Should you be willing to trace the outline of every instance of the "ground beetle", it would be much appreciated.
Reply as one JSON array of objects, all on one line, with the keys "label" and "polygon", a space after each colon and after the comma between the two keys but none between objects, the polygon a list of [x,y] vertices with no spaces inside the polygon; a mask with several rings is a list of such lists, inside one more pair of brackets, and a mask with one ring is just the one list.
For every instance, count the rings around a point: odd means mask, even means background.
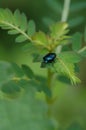
[{"label": "ground beetle", "polygon": [[55,53],[50,53],[46,54],[43,58],[43,61],[42,62],[41,67],[45,67],[47,65],[45,64],[52,63],[55,61],[56,55]]}]

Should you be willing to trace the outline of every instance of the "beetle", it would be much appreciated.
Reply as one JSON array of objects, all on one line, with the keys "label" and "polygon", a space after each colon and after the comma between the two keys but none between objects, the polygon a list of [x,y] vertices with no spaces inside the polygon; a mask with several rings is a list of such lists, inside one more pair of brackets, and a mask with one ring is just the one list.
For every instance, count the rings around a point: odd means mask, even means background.
[{"label": "beetle", "polygon": [[43,58],[43,60],[41,64],[41,67],[45,67],[46,65],[50,63],[54,63],[56,58],[56,53],[50,53],[46,54]]}]

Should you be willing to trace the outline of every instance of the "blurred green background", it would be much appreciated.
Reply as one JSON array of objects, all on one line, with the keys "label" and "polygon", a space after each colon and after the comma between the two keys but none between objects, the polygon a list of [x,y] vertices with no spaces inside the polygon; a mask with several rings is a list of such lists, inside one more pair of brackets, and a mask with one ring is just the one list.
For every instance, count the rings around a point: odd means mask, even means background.
[{"label": "blurred green background", "polygon": [[[79,64],[80,68],[80,72],[79,77],[81,78],[82,82],[78,89],[70,86],[65,84],[65,85],[61,83],[58,83],[53,91],[57,96],[57,100],[54,105],[53,104],[52,111],[54,116],[57,120],[61,126],[61,129],[59,130],[65,130],[66,126],[68,129],[66,130],[86,130],[86,61],[85,59]],[[62,0],[0,0],[0,8],[8,8],[12,10],[13,11],[17,9],[18,9],[22,12],[23,12],[27,15],[28,19],[32,19],[35,21],[37,30],[41,30],[45,32],[49,31],[48,30],[48,25],[49,25],[54,22],[62,20],[61,19],[61,15],[64,1]],[[33,64],[32,61],[31,57],[29,56],[29,52],[23,52],[22,49],[23,43],[15,43],[15,36],[11,36],[7,34],[7,32],[0,29],[0,60],[3,60],[11,62],[15,62],[20,65],[23,63],[24,64],[28,64],[31,66],[35,73],[43,75],[44,71],[45,70],[41,70],[40,65],[41,64]],[[86,23],[86,1],[84,0],[71,0],[70,9],[68,20],[69,25],[70,29],[70,35],[78,31],[82,32],[83,35]],[[56,2],[57,4],[54,3]],[[71,126],[68,125],[70,124]]]}]

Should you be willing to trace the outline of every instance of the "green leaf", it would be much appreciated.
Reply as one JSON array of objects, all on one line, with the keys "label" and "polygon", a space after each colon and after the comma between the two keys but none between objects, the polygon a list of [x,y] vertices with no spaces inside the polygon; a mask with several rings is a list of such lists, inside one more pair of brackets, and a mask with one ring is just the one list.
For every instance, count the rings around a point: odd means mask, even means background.
[{"label": "green leaf", "polygon": [[77,77],[76,76],[75,72],[75,68],[74,64],[69,62],[69,63],[63,59],[58,58],[57,64],[56,62],[55,65],[54,65],[56,70],[59,75],[67,76],[70,80],[72,84],[80,83],[80,79]]},{"label": "green leaf", "polygon": [[38,53],[33,53],[33,62],[41,62],[43,57]]},{"label": "green leaf", "polygon": [[18,35],[20,36],[16,36],[18,37],[14,40],[19,43],[22,42],[26,41],[27,39],[28,38],[23,35]]},{"label": "green leaf", "polygon": [[[8,33],[9,34],[11,35],[18,34],[20,33],[18,31],[13,29],[14,30],[9,30]],[[5,27],[4,29],[6,29]],[[8,29],[8,28],[7,27],[7,29]]]},{"label": "green leaf", "polygon": [[24,73],[22,69],[15,63],[11,63],[12,68],[15,75],[15,77],[23,77],[24,75]]},{"label": "green leaf", "polygon": [[7,19],[8,22],[13,23],[14,17],[13,19],[13,15],[10,9],[6,8],[5,11],[5,15]]},{"label": "green leaf", "polygon": [[27,43],[22,46],[22,50],[25,52],[29,52],[29,54],[33,52],[34,52],[34,45],[30,42]]},{"label": "green leaf", "polygon": [[72,47],[74,51],[78,51],[81,47],[82,43],[82,37],[81,33],[78,32],[76,33],[72,36]]},{"label": "green leaf", "polygon": [[[25,52],[28,52],[29,55],[30,53],[33,57],[34,59],[36,56],[36,55],[41,53],[40,57],[41,56],[42,56],[41,59],[46,52],[46,50],[42,50],[44,49],[40,46],[40,47],[36,45],[34,47],[34,43],[29,42],[27,43],[22,46],[22,50]],[[34,51],[35,50],[37,51]]]},{"label": "green leaf", "polygon": [[33,76],[35,76],[33,72],[29,66],[23,64],[22,67],[23,70],[27,77],[31,78],[31,79],[35,77]]},{"label": "green leaf", "polygon": [[3,84],[13,80],[14,81],[18,82],[19,80],[25,76],[24,72],[23,71],[17,64],[13,63],[3,62],[4,61],[0,62],[0,74],[3,76],[0,76],[0,86],[4,85]]},{"label": "green leaf", "polygon": [[33,79],[28,82],[28,86],[33,87],[38,91],[41,92],[42,91],[41,86],[39,80],[35,80]]},{"label": "green leaf", "polygon": [[50,99],[52,97],[52,93],[50,89],[49,89],[47,85],[46,80],[44,77],[40,76],[36,76],[36,79],[40,82],[39,86],[40,85],[39,87],[41,92],[42,90]]},{"label": "green leaf", "polygon": [[48,40],[45,34],[46,33],[44,33],[40,31],[41,32],[36,33],[33,38],[33,39],[35,43],[36,44],[41,45],[48,44]]},{"label": "green leaf", "polygon": [[1,28],[4,29],[8,30],[6,29],[12,29],[12,27],[9,27],[11,26],[1,24]]},{"label": "green leaf", "polygon": [[1,7],[0,9],[0,19],[1,17],[0,22],[2,18],[3,20],[4,18],[4,14],[3,16],[4,12],[4,11]]},{"label": "green leaf", "polygon": [[17,10],[19,9],[15,10],[14,15],[14,21],[15,25],[20,26],[21,22],[21,15],[19,10]]},{"label": "green leaf", "polygon": [[6,21],[10,23],[11,22],[12,24],[13,20],[13,16],[12,13],[8,8],[4,9],[0,8],[0,22],[5,21],[3,20],[8,19]]},{"label": "green leaf", "polygon": [[57,79],[62,83],[70,84],[70,79],[69,81],[68,77],[61,75],[59,75]]},{"label": "green leaf", "polygon": [[79,54],[71,51],[66,51],[68,52],[62,52],[58,54],[58,57],[65,61],[69,63],[76,63],[80,62],[80,61],[82,58]]},{"label": "green leaf", "polygon": [[51,27],[50,25],[51,37],[54,38],[56,40],[60,38],[64,35],[66,35],[66,33],[70,30],[66,29],[68,28],[68,24],[65,22],[59,22],[55,24],[54,23]]},{"label": "green leaf", "polygon": [[21,22],[20,26],[21,30],[26,31],[27,29],[27,19],[25,14],[23,12],[21,15]]},{"label": "green leaf", "polygon": [[22,15],[18,9],[14,12],[14,21],[15,25],[19,26],[22,31],[26,31],[27,27],[27,19],[25,14],[23,12]]},{"label": "green leaf", "polygon": [[20,86],[15,83],[17,82],[12,81],[8,81],[8,82],[3,84],[1,90],[2,91],[7,94],[13,94],[21,91]]},{"label": "green leaf", "polygon": [[26,31],[27,29],[27,19],[25,14],[23,12],[21,15],[21,27],[20,25],[21,30]]},{"label": "green leaf", "polygon": [[27,24],[28,22],[26,17],[24,13],[20,13],[20,11],[18,10],[15,11],[14,14],[10,11],[12,10],[6,9],[0,9],[0,25],[2,29],[4,29],[8,30],[8,34],[14,35],[15,34],[21,34],[16,38],[16,42],[23,42],[27,40],[30,40],[31,42],[31,37],[28,36],[27,31],[27,27],[28,29]]},{"label": "green leaf", "polygon": [[42,78],[38,76],[37,75],[36,80],[31,80],[28,82],[28,86],[36,88],[36,90],[40,92],[44,92],[45,94],[46,95],[50,98],[52,96],[52,92],[51,91],[46,84],[45,79]]},{"label": "green leaf", "polygon": [[[25,90],[29,91],[29,87],[33,87],[37,91],[41,92],[42,90],[47,96],[51,97],[51,90],[47,87],[45,79],[40,77],[36,77],[31,69],[26,65],[22,65],[22,70],[17,64],[13,63],[10,64],[6,62],[0,62],[0,74],[3,76],[0,76],[0,85],[1,89],[6,95],[1,94],[3,95],[3,96],[11,98],[15,98],[22,93],[22,87]],[[25,75],[31,79],[29,81],[28,78],[25,77]],[[19,93],[17,93],[17,88],[19,91]]]},{"label": "green leaf", "polygon": [[30,81],[26,79],[22,79],[22,77],[17,83],[17,85],[24,89],[26,91],[30,90],[29,89],[29,87],[31,87],[29,83]]},{"label": "green leaf", "polygon": [[31,20],[28,22],[27,33],[29,36],[33,36],[34,35],[36,31],[35,22],[32,20]]}]

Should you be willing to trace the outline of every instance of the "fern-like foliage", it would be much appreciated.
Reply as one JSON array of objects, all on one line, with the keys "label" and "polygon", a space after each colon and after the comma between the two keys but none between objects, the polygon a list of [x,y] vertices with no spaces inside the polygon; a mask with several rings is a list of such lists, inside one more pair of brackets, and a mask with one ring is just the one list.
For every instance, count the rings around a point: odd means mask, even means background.
[{"label": "fern-like foliage", "polygon": [[78,79],[75,73],[75,64],[73,63],[78,63],[81,59],[81,57],[77,54],[76,54],[73,52],[63,52],[59,54],[57,58],[57,64],[56,62],[55,67],[59,75],[63,75],[68,77],[73,85],[74,84],[81,82],[80,81],[79,77]]},{"label": "fern-like foliage", "polygon": [[56,65],[58,74],[61,75],[67,76],[67,78],[69,78],[72,84],[80,83],[80,79],[75,75],[74,67],[75,69],[74,64],[68,63],[60,59],[58,63]]},{"label": "fern-like foliage", "polygon": [[[23,42],[27,40],[29,41],[27,42],[32,44],[27,44],[26,49],[27,47],[31,49],[31,45],[35,51],[35,56],[40,55],[42,54],[37,54],[38,52],[38,47],[40,51],[41,49],[45,50],[45,53],[52,52],[54,51],[55,53],[55,49],[60,45],[62,45],[63,46],[68,44],[70,40],[70,37],[66,34],[69,32],[68,25],[66,22],[57,22],[57,23],[50,26],[50,32],[47,34],[46,34],[43,32],[42,31],[36,32],[35,28],[35,24],[34,21],[31,20],[28,22],[27,18],[24,13],[20,13],[20,12],[21,11],[17,10],[13,13],[8,9],[0,9],[0,27],[8,31],[8,34],[14,35],[16,34],[17,36],[15,40],[17,41],[15,42]],[[74,83],[75,85],[78,81],[79,82],[81,81],[76,77],[75,72],[74,64],[80,61],[81,59],[79,55],[78,56],[76,51],[76,53],[70,52],[64,52],[66,53],[61,53],[57,55],[57,61],[55,64],[56,69],[58,73],[59,74],[61,74],[65,75],[70,78],[72,84]],[[72,47],[75,52],[76,49],[79,53],[80,52],[81,42],[81,35],[77,33],[73,37],[73,47]],[[31,72],[31,77],[34,77],[32,72],[26,67],[28,66],[23,66],[23,72],[24,70],[27,76],[29,72],[30,74]],[[35,59],[35,61],[39,61],[37,60]],[[79,44],[79,45],[77,44],[78,42]],[[42,61],[42,60],[43,59],[39,60]],[[76,42],[76,47],[75,45]]]},{"label": "fern-like foliage", "polygon": [[20,11],[18,10],[15,11],[14,14],[8,9],[0,9],[0,26],[3,30],[4,29],[8,30],[8,34],[9,34],[13,35],[18,34],[17,38],[15,39],[17,43],[18,42],[23,42],[27,40],[30,40],[31,42],[31,37],[35,32],[35,25],[34,21],[30,20],[28,23],[27,18],[24,13],[20,13]]},{"label": "fern-like foliage", "polygon": [[29,41],[27,42],[31,42],[35,44],[33,45],[40,46],[41,46],[49,51],[51,50],[52,43],[54,44],[53,48],[54,48],[60,44],[66,42],[64,41],[70,37],[66,36],[66,35],[69,30],[66,28],[68,27],[67,23],[64,22],[62,23],[59,22],[54,25],[53,24],[50,28],[50,33],[48,37],[44,32],[39,31],[41,32],[36,32],[35,25],[34,21],[32,20],[31,20],[28,22],[26,15],[24,13],[20,13],[20,12],[21,11],[17,10],[13,13],[12,14],[11,10],[7,9],[0,9],[0,26],[3,30],[4,29],[8,31],[8,34],[13,35],[18,35],[15,40],[17,42],[23,42],[27,40]]}]

